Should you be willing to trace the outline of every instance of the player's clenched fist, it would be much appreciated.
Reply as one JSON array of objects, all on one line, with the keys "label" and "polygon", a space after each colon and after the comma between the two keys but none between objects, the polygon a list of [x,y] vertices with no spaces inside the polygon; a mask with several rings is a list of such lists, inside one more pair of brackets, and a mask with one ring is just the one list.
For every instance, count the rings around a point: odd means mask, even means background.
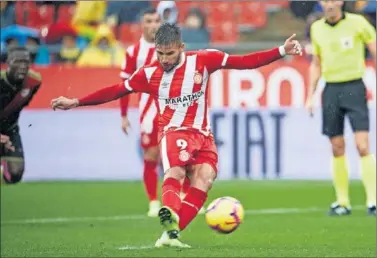
[{"label": "player's clenched fist", "polygon": [[61,96],[61,97],[56,98],[51,101],[51,106],[55,111],[55,109],[68,110],[77,107],[78,105],[79,104],[77,98],[71,99],[64,97]]},{"label": "player's clenched fist", "polygon": [[302,47],[299,42],[300,41],[295,40],[296,34],[294,34],[286,40],[284,46],[285,51],[287,55],[302,55]]}]

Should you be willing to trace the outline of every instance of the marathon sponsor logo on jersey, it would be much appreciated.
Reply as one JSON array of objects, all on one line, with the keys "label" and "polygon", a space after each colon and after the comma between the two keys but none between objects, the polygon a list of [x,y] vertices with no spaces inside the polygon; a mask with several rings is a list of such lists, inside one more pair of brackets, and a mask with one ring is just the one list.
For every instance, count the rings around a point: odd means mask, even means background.
[{"label": "marathon sponsor logo on jersey", "polygon": [[165,100],[165,105],[168,105],[170,108],[175,109],[179,107],[187,107],[192,105],[196,102],[203,96],[204,96],[204,91],[200,90],[200,91],[193,93],[189,95],[180,96],[175,98],[170,98]]}]

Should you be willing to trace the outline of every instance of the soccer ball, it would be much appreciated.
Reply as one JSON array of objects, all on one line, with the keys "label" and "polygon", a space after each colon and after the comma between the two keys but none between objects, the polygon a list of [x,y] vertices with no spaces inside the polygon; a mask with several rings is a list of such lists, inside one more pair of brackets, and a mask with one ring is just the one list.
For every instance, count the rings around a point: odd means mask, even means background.
[{"label": "soccer ball", "polygon": [[210,228],[214,230],[219,233],[228,234],[236,230],[243,221],[244,219],[244,211],[243,207],[240,202],[236,199],[231,197],[222,197],[216,199],[210,203],[206,211],[205,217],[206,221]]}]

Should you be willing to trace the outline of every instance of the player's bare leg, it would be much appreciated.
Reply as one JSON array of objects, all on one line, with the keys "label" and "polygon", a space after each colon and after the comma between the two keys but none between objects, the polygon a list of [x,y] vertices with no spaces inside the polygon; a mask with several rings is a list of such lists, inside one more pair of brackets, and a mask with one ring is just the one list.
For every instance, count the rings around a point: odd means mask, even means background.
[{"label": "player's bare leg", "polygon": [[330,141],[332,146],[333,158],[332,165],[333,179],[333,183],[335,190],[337,201],[330,205],[329,215],[336,216],[348,215],[351,213],[351,209],[349,197],[349,185],[348,170],[347,161],[345,157],[345,141],[343,136],[330,137]]},{"label": "player's bare leg", "polygon": [[360,156],[361,168],[361,174],[364,187],[365,188],[366,198],[367,211],[369,215],[376,215],[376,164],[375,157],[370,153],[369,148],[369,135],[367,131],[361,131],[355,133],[355,140],[358,151]]},{"label": "player's bare leg", "polygon": [[202,164],[192,165],[192,170],[189,176],[191,182],[191,186],[185,198],[182,202],[181,208],[179,212],[179,226],[180,230],[184,230],[187,226],[196,216],[202,207],[206,200],[208,191],[212,188],[213,183],[216,178],[217,174],[211,165],[206,163]]},{"label": "player's bare leg", "polygon": [[155,146],[144,149],[144,166],[143,179],[146,192],[148,196],[149,202],[149,209],[147,213],[149,217],[158,217],[158,212],[160,208],[160,202],[157,197],[158,181],[158,173],[157,168],[159,160],[159,150],[158,146]]},{"label": "player's bare leg", "polygon": [[163,227],[164,231],[161,237],[156,241],[155,246],[160,247],[167,246],[185,248],[191,247],[185,244],[184,244],[178,240],[179,236],[179,218],[178,213],[181,207],[180,193],[183,181],[186,175],[186,171],[184,167],[172,167],[166,171],[163,184],[162,191],[162,199],[163,207],[159,211],[160,222]]},{"label": "player's bare leg", "polygon": [[4,157],[2,158],[1,159],[1,167],[2,183],[11,184],[15,184],[21,181],[24,171],[24,160],[23,158],[15,157]]}]

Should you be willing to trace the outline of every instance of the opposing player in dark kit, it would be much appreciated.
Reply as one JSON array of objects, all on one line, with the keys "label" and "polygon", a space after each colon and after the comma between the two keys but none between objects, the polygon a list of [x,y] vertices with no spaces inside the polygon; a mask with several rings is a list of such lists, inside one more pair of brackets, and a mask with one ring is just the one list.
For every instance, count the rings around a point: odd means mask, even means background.
[{"label": "opposing player in dark kit", "polygon": [[8,56],[6,70],[1,70],[0,85],[0,123],[1,143],[0,147],[1,165],[1,173],[5,183],[14,184],[21,181],[24,171],[25,166],[23,149],[18,122],[21,111],[28,105],[40,87],[41,83],[41,75],[29,69],[31,62],[30,55],[26,48],[18,47],[10,50]]}]

